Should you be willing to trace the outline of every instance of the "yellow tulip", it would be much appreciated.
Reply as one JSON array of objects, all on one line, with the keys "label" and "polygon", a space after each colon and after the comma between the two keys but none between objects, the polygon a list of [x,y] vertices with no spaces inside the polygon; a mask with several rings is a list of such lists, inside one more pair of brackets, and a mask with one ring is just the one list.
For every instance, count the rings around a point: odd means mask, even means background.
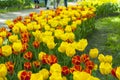
[{"label": "yellow tulip", "polygon": [[0,38],[0,46],[2,46],[3,42],[3,38],[1,36]]},{"label": "yellow tulip", "polygon": [[76,49],[80,51],[84,51],[84,50],[87,46],[88,44],[87,39],[83,39],[79,40],[79,41],[76,45]]},{"label": "yellow tulip", "polygon": [[43,80],[44,80],[48,79],[49,75],[49,73],[47,69],[43,69],[39,71],[39,74],[43,76]]},{"label": "yellow tulip", "polygon": [[38,56],[38,59],[41,60],[42,60],[42,57],[47,54],[44,52],[40,52]]},{"label": "yellow tulip", "polygon": [[105,56],[103,54],[99,54],[98,59],[100,62],[104,62],[105,60]]},{"label": "yellow tulip", "polygon": [[112,63],[112,59],[113,59],[111,55],[106,55],[105,58],[105,62]]},{"label": "yellow tulip", "polygon": [[95,49],[90,49],[90,50],[89,54],[91,58],[96,58],[97,57],[99,52],[97,48],[93,48]]},{"label": "yellow tulip", "polygon": [[50,71],[51,75],[53,73],[61,73],[62,69],[60,64],[56,63],[54,65],[53,63],[50,67]]},{"label": "yellow tulip", "polygon": [[73,74],[73,80],[87,80],[90,76],[91,75],[85,72],[74,71]]},{"label": "yellow tulip", "polygon": [[12,54],[12,50],[11,46],[7,45],[3,46],[2,47],[2,54],[5,56],[10,56]]},{"label": "yellow tulip", "polygon": [[120,67],[117,67],[116,71],[116,75],[119,80],[120,80]]},{"label": "yellow tulip", "polygon": [[52,41],[48,41],[47,43],[47,47],[50,49],[54,49],[54,48],[56,45],[54,41],[50,42]]},{"label": "yellow tulip", "polygon": [[106,75],[110,73],[112,69],[112,65],[109,63],[101,62],[103,63],[100,63],[99,69],[101,74]]},{"label": "yellow tulip", "polygon": [[0,77],[5,77],[7,74],[7,66],[6,68],[5,64],[0,64]]},{"label": "yellow tulip", "polygon": [[7,80],[7,78],[5,77],[0,77],[0,80]]},{"label": "yellow tulip", "polygon": [[0,36],[4,38],[5,38],[7,34],[6,31],[2,31],[1,33],[0,31]]},{"label": "yellow tulip", "polygon": [[16,34],[20,32],[20,31],[19,27],[14,26],[12,29],[12,32]]},{"label": "yellow tulip", "polygon": [[12,41],[12,43],[17,41],[18,39],[18,35],[10,35],[12,36],[8,36],[10,37],[8,38],[11,43]]},{"label": "yellow tulip", "polygon": [[73,46],[68,46],[66,49],[66,55],[70,57],[74,56],[76,53],[75,48],[71,47]]},{"label": "yellow tulip", "polygon": [[65,31],[68,32],[72,32],[72,29],[70,25],[68,25],[65,27]]},{"label": "yellow tulip", "polygon": [[68,43],[66,42],[62,42],[58,48],[58,51],[62,53],[66,52],[66,50]]},{"label": "yellow tulip", "polygon": [[59,29],[56,29],[54,32],[55,37],[58,39],[60,39],[61,35],[65,34],[64,33],[64,31]]},{"label": "yellow tulip", "polygon": [[33,73],[32,75],[31,73],[31,77],[30,80],[44,80],[43,77],[43,75],[41,75],[38,73]]},{"label": "yellow tulip", "polygon": [[22,49],[22,45],[21,41],[16,41],[18,42],[14,42],[12,46],[13,50],[16,52],[20,52]]},{"label": "yellow tulip", "polygon": [[49,80],[63,80],[62,75],[61,77],[61,73],[54,73],[50,76]]}]

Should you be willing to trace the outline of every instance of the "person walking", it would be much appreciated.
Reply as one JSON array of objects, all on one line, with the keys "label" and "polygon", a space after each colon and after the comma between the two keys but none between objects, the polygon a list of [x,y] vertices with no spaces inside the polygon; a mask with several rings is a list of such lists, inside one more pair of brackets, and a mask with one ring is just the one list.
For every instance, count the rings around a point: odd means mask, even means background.
[{"label": "person walking", "polygon": [[46,8],[49,9],[51,1],[49,0],[47,0]]},{"label": "person walking", "polygon": [[67,6],[67,0],[64,0],[64,4],[66,8]]},{"label": "person walking", "polygon": [[34,0],[35,8],[39,8],[40,7],[39,4],[39,0]]},{"label": "person walking", "polygon": [[47,1],[49,0],[45,0],[45,7],[47,7]]},{"label": "person walking", "polygon": [[[64,6],[67,7],[67,0],[64,0]],[[60,0],[57,0],[57,8],[60,2]]]}]

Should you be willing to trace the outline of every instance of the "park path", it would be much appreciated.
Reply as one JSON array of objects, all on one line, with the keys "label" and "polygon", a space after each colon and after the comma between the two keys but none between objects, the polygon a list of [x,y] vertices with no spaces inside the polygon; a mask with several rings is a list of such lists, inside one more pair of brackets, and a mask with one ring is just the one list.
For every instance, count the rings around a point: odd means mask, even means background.
[{"label": "park path", "polygon": [[[38,9],[28,9],[14,12],[3,13],[5,14],[1,13],[0,14],[0,27],[2,27],[3,26],[7,28],[7,25],[5,23],[6,20],[11,19],[11,20],[17,17],[18,16],[26,16],[27,15],[31,12],[35,12],[39,13],[41,9],[42,10],[46,10],[46,8],[45,7],[41,7]],[[68,5],[75,5],[77,3],[73,2],[68,2]],[[50,9],[54,8],[52,7],[54,6],[50,6]]]}]

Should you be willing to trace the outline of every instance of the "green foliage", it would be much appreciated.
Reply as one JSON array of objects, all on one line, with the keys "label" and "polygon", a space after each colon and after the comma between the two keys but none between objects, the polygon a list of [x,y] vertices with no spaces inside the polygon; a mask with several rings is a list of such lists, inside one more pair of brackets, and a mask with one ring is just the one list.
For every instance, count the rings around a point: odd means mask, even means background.
[{"label": "green foliage", "polygon": [[105,3],[99,6],[98,4],[96,7],[96,11],[97,9],[96,13],[97,17],[102,17],[109,16],[111,14],[116,13],[114,12],[118,11],[118,4],[110,3]]}]

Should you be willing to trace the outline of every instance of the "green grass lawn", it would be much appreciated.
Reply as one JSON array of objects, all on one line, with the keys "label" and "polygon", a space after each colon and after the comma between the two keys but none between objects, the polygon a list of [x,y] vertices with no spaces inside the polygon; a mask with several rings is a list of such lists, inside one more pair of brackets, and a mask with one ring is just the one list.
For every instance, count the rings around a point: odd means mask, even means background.
[{"label": "green grass lawn", "polygon": [[[112,55],[113,57],[113,64],[112,62],[113,67],[115,67],[120,66],[120,61],[119,63],[120,59],[120,15],[112,17],[107,17],[96,20],[95,27],[96,25],[96,30],[91,34],[87,37],[89,44],[87,48],[88,51],[90,48],[94,48],[95,47],[99,49],[99,53],[103,53],[104,55],[109,54],[107,55]],[[99,70],[98,73],[94,74],[100,77],[101,79],[102,80],[116,80],[114,77],[110,76],[107,77],[110,79],[106,79],[106,77],[102,77],[102,76],[103,75],[99,74]]]}]

